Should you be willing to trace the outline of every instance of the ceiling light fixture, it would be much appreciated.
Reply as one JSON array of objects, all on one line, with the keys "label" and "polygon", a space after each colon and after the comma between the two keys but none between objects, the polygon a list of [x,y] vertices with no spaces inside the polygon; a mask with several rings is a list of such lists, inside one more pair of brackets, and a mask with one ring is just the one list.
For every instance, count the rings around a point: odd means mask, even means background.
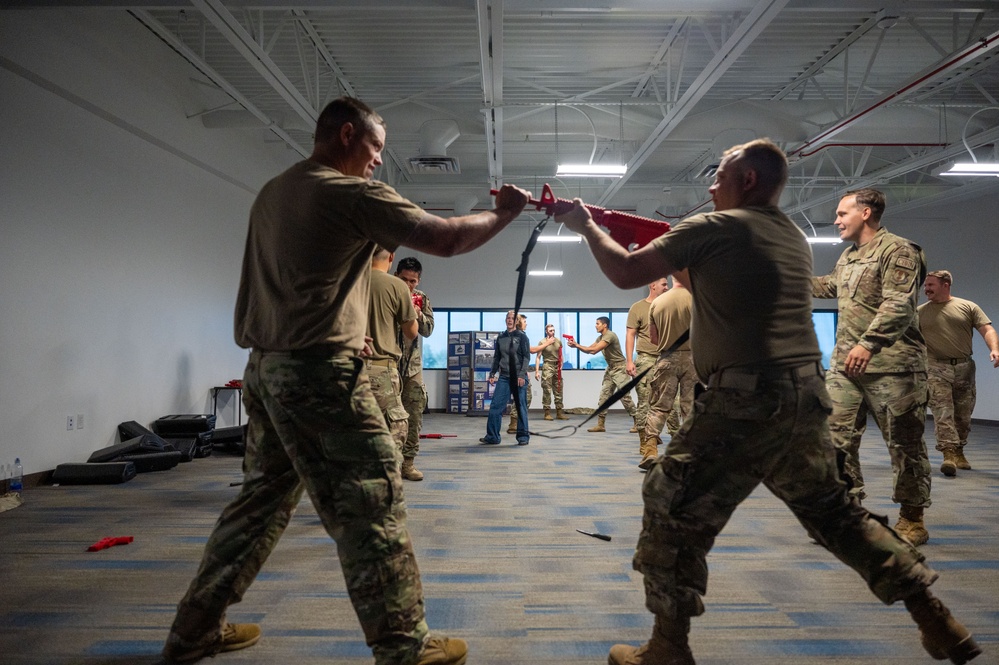
[{"label": "ceiling light fixture", "polygon": [[561,277],[563,274],[563,270],[531,270],[527,273],[531,276]]},{"label": "ceiling light fixture", "polygon": [[999,163],[971,162],[956,163],[948,170],[940,173],[941,176],[992,176],[999,177]]},{"label": "ceiling light fixture", "polygon": [[973,162],[955,163],[949,170],[940,172],[939,175],[944,176],[992,176],[999,177],[999,147],[995,147],[997,161],[989,162],[979,162],[974,152],[968,144],[967,139],[967,133],[971,120],[980,113],[991,110],[999,110],[999,106],[993,106],[980,109],[969,116],[962,131],[961,139]]},{"label": "ceiling light fixture", "polygon": [[602,177],[621,178],[627,173],[627,165],[591,164],[559,164],[557,167],[556,177]]},{"label": "ceiling light fixture", "polygon": [[582,241],[582,236],[575,234],[563,235],[542,235],[538,237],[537,242],[542,243],[578,243]]}]

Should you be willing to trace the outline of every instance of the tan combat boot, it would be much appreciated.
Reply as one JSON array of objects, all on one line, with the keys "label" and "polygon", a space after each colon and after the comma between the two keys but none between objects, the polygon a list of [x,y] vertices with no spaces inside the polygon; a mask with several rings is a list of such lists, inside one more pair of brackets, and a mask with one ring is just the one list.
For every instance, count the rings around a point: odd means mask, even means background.
[{"label": "tan combat boot", "polygon": [[412,481],[421,481],[425,475],[414,466],[415,458],[411,457],[405,457],[403,463],[401,470],[401,474],[404,479]]},{"label": "tan combat boot", "polygon": [[563,408],[558,408],[557,406],[556,410],[556,414],[555,419],[558,420],[569,420],[568,416],[565,415]]},{"label": "tan combat boot", "polygon": [[596,425],[592,427],[587,430],[589,432],[606,432],[605,426],[606,414],[602,414],[598,416],[598,421]]},{"label": "tan combat boot", "polygon": [[652,467],[657,457],[657,451],[656,438],[652,437],[648,437],[644,431],[639,431],[640,443],[640,453],[641,459],[638,465],[640,469],[646,470]]},{"label": "tan combat boot", "polygon": [[966,458],[963,453],[963,447],[959,447],[955,449],[955,462],[958,469],[965,470],[971,470],[972,468],[970,464]]},{"label": "tan combat boot", "polygon": [[261,636],[260,626],[256,624],[234,624],[226,622],[223,626],[219,637],[209,641],[187,642],[171,631],[161,654],[167,663],[185,663],[197,661],[205,657],[213,657],[218,653],[238,650],[252,646],[258,642]]},{"label": "tan combat boot", "polygon": [[462,639],[439,636],[430,636],[426,642],[421,656],[415,665],[465,665],[467,657],[467,645]]},{"label": "tan combat boot", "polygon": [[615,645],[611,648],[608,658],[609,665],[696,665],[689,647],[687,638],[690,622],[688,617],[673,619],[662,619],[657,616],[651,639],[640,647],[633,647],[626,645]]},{"label": "tan combat boot", "polygon": [[924,509],[921,507],[902,505],[900,509],[899,519],[894,528],[898,535],[915,547],[925,544],[929,538],[923,522],[923,515]]},{"label": "tan combat boot", "polygon": [[948,477],[952,477],[956,476],[958,468],[957,453],[954,448],[950,447],[942,449],[943,457],[943,461],[940,467],[940,470],[942,474]]},{"label": "tan combat boot", "polygon": [[516,413],[511,413],[510,420],[508,425],[507,432],[511,434],[516,433],[517,429],[517,421],[518,419]]},{"label": "tan combat boot", "polygon": [[918,593],[904,599],[904,604],[920,630],[922,645],[932,658],[939,660],[949,659],[957,665],[961,665],[981,654],[981,649],[978,647],[968,629],[954,618],[944,604],[926,589]]},{"label": "tan combat boot", "polygon": [[553,419],[550,407],[544,407],[544,420],[548,421],[552,421]]}]

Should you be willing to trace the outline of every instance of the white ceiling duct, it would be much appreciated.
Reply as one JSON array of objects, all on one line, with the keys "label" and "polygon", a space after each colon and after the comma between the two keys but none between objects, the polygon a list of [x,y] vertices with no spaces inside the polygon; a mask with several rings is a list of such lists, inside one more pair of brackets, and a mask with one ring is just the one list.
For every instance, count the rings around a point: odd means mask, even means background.
[{"label": "white ceiling duct", "polygon": [[455,216],[462,216],[469,215],[479,199],[476,195],[468,193],[463,193],[456,196],[454,204],[454,212]]},{"label": "white ceiling duct", "polygon": [[658,219],[657,210],[662,204],[661,200],[648,198],[650,199],[642,199],[636,202],[636,214],[639,216],[654,219]]},{"label": "white ceiling duct", "polygon": [[460,173],[460,165],[456,157],[450,157],[446,155],[446,149],[461,135],[455,120],[431,120],[423,123],[420,129],[421,145],[419,156],[410,158],[408,162],[410,173],[418,174]]}]

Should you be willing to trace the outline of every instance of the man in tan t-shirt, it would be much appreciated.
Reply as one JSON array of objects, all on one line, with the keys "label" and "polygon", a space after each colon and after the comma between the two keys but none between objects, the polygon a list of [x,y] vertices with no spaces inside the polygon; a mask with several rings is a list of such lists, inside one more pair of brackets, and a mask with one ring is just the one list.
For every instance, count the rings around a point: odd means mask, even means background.
[{"label": "man in tan t-shirt", "polygon": [[703,613],[708,577],[707,555],[734,510],[762,483],[787,505],[815,540],[861,575],[871,590],[887,605],[902,599],[922,634],[922,645],[935,658],[964,662],[981,653],[970,634],[927,589],[938,576],[924,562],[924,556],[851,498],[840,475],[828,427],[829,397],[824,383],[820,351],[811,318],[811,254],[803,233],[777,206],[789,172],[786,157],[772,141],[759,139],[725,151],[709,190],[716,210],[683,219],[671,231],[631,253],[596,225],[580,199],[573,210],[554,219],[583,235],[601,270],[619,289],[635,288],[665,274],[689,268],[692,309],[691,344],[695,369],[707,388],[697,399],[693,413],[647,473],[642,487],[643,523],[632,566],[643,574],[647,608],[656,616],[652,638],[640,648],[616,644],[609,653],[609,665],[694,665],[688,641],[691,619]]},{"label": "man in tan t-shirt", "polygon": [[243,380],[243,400],[249,419],[243,480],[239,493],[223,511],[208,539],[199,569],[180,603],[162,653],[167,662],[185,662],[254,645],[262,635],[258,624],[228,622],[227,611],[242,598],[276,544],[306,491],[324,527],[334,540],[347,591],[377,665],[412,663],[419,665],[460,665],[466,662],[467,646],[463,640],[428,634],[423,594],[413,543],[407,528],[400,455],[373,395],[362,357],[373,350],[365,343],[372,255],[377,244],[393,252],[400,244],[436,256],[452,256],[477,249],[511,223],[525,207],[530,193],[507,184],[498,191],[495,209],[446,220],[428,213],[373,177],[385,145],[385,123],[378,114],[358,100],[344,97],[328,103],[317,120],[313,153],[264,185],[252,206],[234,318],[236,344],[251,349]]},{"label": "man in tan t-shirt", "polygon": [[[592,345],[580,345],[571,338],[567,342],[568,346],[592,355],[598,353],[602,353],[607,364],[604,374],[598,399],[598,405],[603,404],[614,392],[623,388],[629,381],[627,367],[618,336],[610,328],[610,321],[608,317],[602,316],[595,320],[595,329],[599,336]],[[634,418],[637,414],[630,393],[626,393],[620,400],[629,415]],[[598,423],[586,431],[590,432],[606,432],[606,410],[598,415]]]},{"label": "man in tan t-shirt", "polygon": [[[648,284],[649,292],[645,298],[634,303],[629,309],[626,324],[625,357],[626,361],[626,370],[629,376],[633,377],[651,367],[655,364],[658,356],[654,344],[650,341],[649,326],[649,312],[654,299],[669,289],[668,280],[664,277]],[[639,433],[640,441],[644,446],[644,425],[650,402],[649,385],[651,371],[644,376],[635,387],[637,399],[636,414],[636,424],[631,431]]]},{"label": "man in tan t-shirt", "polygon": [[[400,332],[405,341],[412,342],[418,335],[417,317],[408,286],[400,278],[387,274],[394,259],[394,253],[378,246],[373,254],[371,265],[370,296],[367,336],[371,338],[372,353],[365,360],[374,395],[388,427],[399,448],[401,455],[408,433],[408,414],[401,400],[401,380],[399,367],[402,351],[399,342]],[[423,474],[414,467],[414,457],[403,456],[402,477],[408,480],[422,480]]]},{"label": "man in tan t-shirt", "polygon": [[928,301],[917,308],[919,328],[925,340],[928,358],[928,370],[929,406],[933,414],[937,449],[944,454],[940,470],[946,476],[954,477],[959,469],[971,470],[971,466],[964,454],[976,400],[975,364],[972,358],[972,331],[977,329],[990,349],[990,361],[993,367],[999,367],[999,336],[989,319],[976,303],[951,296],[952,274],[945,270],[929,272],[923,285]]},{"label": "man in tan t-shirt", "polygon": [[652,303],[649,316],[650,337],[657,351],[657,358],[650,380],[650,405],[646,420],[643,445],[639,467],[646,470],[652,466],[658,453],[658,446],[662,444],[661,434],[671,415],[678,410],[678,425],[669,432],[674,436],[681,422],[688,418],[693,408],[694,390],[697,380],[693,364],[689,339],[674,349],[674,345],[684,333],[689,333],[691,317],[692,298],[689,291],[675,274],[673,288],[659,295]]}]

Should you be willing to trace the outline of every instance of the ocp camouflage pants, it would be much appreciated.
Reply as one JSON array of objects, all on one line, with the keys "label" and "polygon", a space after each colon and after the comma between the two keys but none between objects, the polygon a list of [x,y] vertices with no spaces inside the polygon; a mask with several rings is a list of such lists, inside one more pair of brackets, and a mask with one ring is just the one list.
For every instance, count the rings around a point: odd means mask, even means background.
[{"label": "ocp camouflage pants", "polygon": [[865,374],[857,378],[851,378],[836,370],[830,370],[827,379],[828,391],[833,403],[833,411],[829,421],[833,444],[846,453],[845,471],[854,486],[850,492],[862,499],[866,496],[863,476],[859,462],[859,447],[866,428],[868,414],[873,415],[889,451],[893,472],[893,502],[916,507],[930,507],[931,469],[923,436],[927,399],[926,374],[922,372],[883,374]]},{"label": "ocp camouflage pants", "polygon": [[217,641],[228,607],[240,601],[284,531],[304,491],[308,493],[327,532],[334,539],[349,595],[377,664],[416,663],[427,634],[421,580],[407,526],[398,448],[389,434],[359,358],[305,352],[269,353],[253,350],[243,378],[243,400],[249,419],[243,483],[236,498],[224,509],[206,545],[199,570],[178,607],[170,638],[201,644]]},{"label": "ocp camouflage pants", "polygon": [[541,369],[542,406],[548,409],[553,402],[556,409],[563,409],[563,381],[559,381],[558,367],[552,363],[544,363]]},{"label": "ocp camouflage pants", "polygon": [[[661,436],[664,426],[670,427],[671,436],[677,431],[681,423],[688,418],[693,408],[694,387],[697,379],[692,360],[692,353],[688,350],[678,350],[658,357],[655,367],[651,373],[650,388],[650,405],[645,424],[645,436],[654,440],[658,446],[662,443]],[[669,419],[679,410],[677,422],[671,425]]]},{"label": "ocp camouflage pants", "polygon": [[780,378],[755,381],[753,389],[709,388],[696,401],[693,413],[648,472],[642,488],[644,509],[642,529],[632,566],[643,574],[647,609],[666,620],[699,615],[704,611],[702,596],[707,592],[707,554],[735,509],[761,482],[789,507],[811,537],[859,573],[879,599],[888,605],[930,585],[938,576],[923,563],[923,556],[886,526],[886,519],[874,517],[850,496],[838,473],[835,448],[831,445],[826,417],[831,407],[821,375],[814,369],[809,377],[786,373]]},{"label": "ocp camouflage pants", "polygon": [[[640,428],[644,428],[649,410],[651,399],[651,389],[650,384],[652,371],[651,371],[643,377],[634,388],[637,398],[637,404],[635,414],[636,427]],[[637,358],[635,364],[636,370],[636,374],[654,366],[658,358],[657,354],[640,353],[636,353]]]},{"label": "ocp camouflage pants", "polygon": [[971,418],[976,404],[976,367],[974,361],[970,359],[953,365],[948,361],[928,360],[928,370],[929,407],[933,414],[937,450],[951,449],[960,450],[966,445],[971,426]]},{"label": "ocp camouflage pants", "polygon": [[[609,368],[604,372],[600,393],[598,399],[598,405],[603,403],[606,400],[616,391],[624,387],[629,382],[631,378],[627,373],[623,365],[619,368]],[[621,398],[620,402],[625,408],[628,414],[634,418],[636,415],[636,409],[629,392]]]},{"label": "ocp camouflage pants", "polygon": [[428,399],[426,387],[424,381],[422,371],[412,376],[405,378],[402,383],[401,400],[408,415],[408,432],[402,448],[403,457],[416,457],[420,449],[419,440],[419,435],[422,427],[423,413],[427,405]]},{"label": "ocp camouflage pants", "polygon": [[395,365],[387,366],[375,364],[369,364],[368,370],[373,394],[386,422],[388,428],[402,453],[406,444],[408,430],[408,414],[402,402],[401,395],[401,377]]}]

